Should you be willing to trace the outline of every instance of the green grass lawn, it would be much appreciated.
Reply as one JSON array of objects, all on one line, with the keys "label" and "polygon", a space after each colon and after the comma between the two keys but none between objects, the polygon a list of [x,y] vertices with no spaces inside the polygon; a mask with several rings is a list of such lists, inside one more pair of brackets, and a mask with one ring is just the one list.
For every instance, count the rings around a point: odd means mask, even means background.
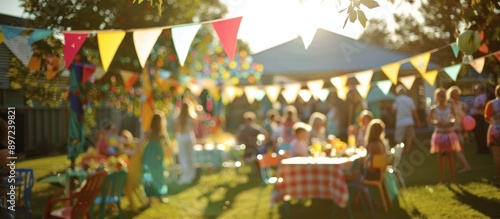
[{"label": "green grass lawn", "polygon": [[[269,215],[271,186],[267,186],[260,191],[260,179],[253,174],[249,166],[244,166],[237,171],[233,169],[219,171],[211,170],[204,170],[199,182],[190,186],[180,186],[173,184],[169,186],[169,203],[154,202],[152,206],[140,212],[133,212],[129,210],[127,200],[123,199],[124,218],[152,219],[171,218],[225,218],[229,219],[238,218],[331,218],[333,202],[325,200],[309,200],[300,205],[292,200],[289,216],[280,214],[279,206],[275,206]],[[475,148],[467,145],[465,153],[473,169],[472,173],[456,174],[457,185],[439,184],[437,162],[437,155],[430,155],[423,153],[421,149],[415,147],[415,152],[407,159],[402,162],[408,188],[395,201],[394,205],[386,214],[380,205],[376,206],[377,218],[500,218],[500,192],[499,185],[492,182],[493,167],[491,155],[474,155]],[[34,168],[36,180],[67,168],[70,164],[63,155],[28,160],[18,163],[17,168]],[[62,188],[50,184],[35,182],[33,193],[33,218],[41,218],[48,199],[61,194]],[[369,218],[361,206],[355,206],[353,210],[355,218]],[[347,218],[346,210],[338,209],[335,218]],[[257,208],[257,201],[260,193],[260,201]]]}]

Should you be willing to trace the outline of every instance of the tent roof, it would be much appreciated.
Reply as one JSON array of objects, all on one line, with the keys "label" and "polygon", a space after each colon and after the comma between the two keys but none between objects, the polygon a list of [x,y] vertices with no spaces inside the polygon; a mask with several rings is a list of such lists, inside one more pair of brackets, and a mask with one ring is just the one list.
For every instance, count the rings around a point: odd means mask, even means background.
[{"label": "tent roof", "polygon": [[[300,37],[253,55],[254,61],[264,65],[264,75],[298,76],[305,73],[309,75],[309,78],[313,78],[313,75],[323,75],[327,74],[331,77],[337,74],[356,72],[370,69],[379,68],[384,65],[403,60],[412,57],[412,55],[400,53],[369,44],[335,33],[322,29],[318,29],[314,38],[308,49],[306,50]],[[407,69],[416,70],[409,62],[402,64],[401,69]],[[439,66],[429,62],[429,69],[437,68]]]}]

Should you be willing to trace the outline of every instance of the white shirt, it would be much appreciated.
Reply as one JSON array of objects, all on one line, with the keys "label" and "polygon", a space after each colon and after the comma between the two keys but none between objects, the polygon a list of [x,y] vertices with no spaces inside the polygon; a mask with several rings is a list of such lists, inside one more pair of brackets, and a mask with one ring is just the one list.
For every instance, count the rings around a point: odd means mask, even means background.
[{"label": "white shirt", "polygon": [[405,95],[400,95],[398,96],[397,96],[394,102],[393,107],[396,111],[396,127],[401,127],[414,125],[414,121],[412,111],[416,109],[416,107],[412,99],[409,97]]}]

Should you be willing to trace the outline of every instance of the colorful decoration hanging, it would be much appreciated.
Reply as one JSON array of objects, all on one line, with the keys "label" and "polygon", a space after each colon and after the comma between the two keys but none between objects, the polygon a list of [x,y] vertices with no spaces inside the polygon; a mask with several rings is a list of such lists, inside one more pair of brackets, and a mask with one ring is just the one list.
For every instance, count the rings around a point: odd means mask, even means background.
[{"label": "colorful decoration hanging", "polygon": [[81,101],[82,97],[80,91],[82,90],[81,83],[82,76],[83,72],[83,64],[78,64],[72,66],[70,76],[69,97],[71,109],[70,114],[69,128],[68,143],[68,151],[67,158],[72,161],[73,165],[76,158],[79,154],[83,152],[83,145],[85,141],[85,133],[83,116],[84,114]]},{"label": "colorful decoration hanging", "polygon": [[470,64],[473,60],[472,54],[478,49],[481,43],[481,39],[479,34],[475,31],[469,30],[467,30],[460,34],[459,38],[457,38],[457,43],[459,47],[460,50],[465,54],[463,59],[463,63],[466,64]]}]

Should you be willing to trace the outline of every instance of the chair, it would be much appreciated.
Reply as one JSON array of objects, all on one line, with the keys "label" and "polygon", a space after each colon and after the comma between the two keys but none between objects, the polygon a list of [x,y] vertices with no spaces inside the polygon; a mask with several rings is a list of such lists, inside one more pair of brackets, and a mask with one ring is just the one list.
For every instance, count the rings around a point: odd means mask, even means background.
[{"label": "chair", "polygon": [[393,172],[396,177],[396,181],[398,185],[399,189],[406,189],[406,185],[403,177],[401,172],[398,168],[401,160],[404,149],[404,144],[402,143],[398,144],[391,150],[391,152],[393,157],[392,164],[388,169],[389,171]]},{"label": "chair", "polygon": [[[95,199],[100,192],[105,180],[107,176],[107,171],[100,171],[88,177],[84,186],[79,190],[75,192],[71,193],[69,197],[64,197],[51,199],[47,204],[45,211],[44,218],[47,219],[73,219],[84,218],[89,219],[90,215],[89,211]],[[69,201],[69,205],[57,210],[52,211],[52,205],[57,202],[62,202],[64,201]]]},{"label": "chair", "polygon": [[108,175],[102,187],[99,195],[94,201],[94,205],[91,206],[90,212],[93,213],[94,211],[94,206],[97,205],[99,206],[99,218],[104,218],[105,214],[105,209],[106,205],[111,204],[116,204],[119,212],[119,218],[122,218],[121,205],[120,199],[123,195],[124,188],[127,180],[127,170],[120,170],[122,171],[115,172]]},{"label": "chair", "polygon": [[[368,207],[369,207],[373,218],[375,218],[375,212],[372,200],[371,199],[370,194],[368,189],[363,183],[360,178],[360,180],[357,180],[350,182],[347,183],[349,191],[349,199],[346,207],[348,212],[349,218],[354,218],[353,216],[352,209],[352,205],[354,201],[354,199],[358,199],[360,194],[364,195],[368,203]],[[359,159],[357,159],[353,161],[351,168],[351,173],[358,171],[361,173],[362,169],[361,167],[361,163]],[[332,213],[332,217],[334,217],[336,213],[337,207],[337,205],[335,205]],[[365,199],[361,199],[363,207],[366,211],[366,208]]]},{"label": "chair", "polygon": [[275,184],[277,181],[277,177],[275,177],[272,171],[272,167],[277,167],[280,163],[282,159],[288,158],[290,154],[281,152],[280,154],[272,153],[264,154],[260,154],[257,156],[257,160],[259,165],[260,173],[262,180],[255,209],[255,214],[257,214],[261,196],[262,192],[262,191],[267,185],[271,184]]},{"label": "chair", "polygon": [[376,186],[378,189],[384,208],[384,209],[387,213],[388,209],[388,206],[392,206],[392,202],[390,198],[388,190],[385,179],[385,173],[387,165],[387,160],[385,155],[381,154],[377,154],[372,156],[370,161],[371,165],[369,166],[367,171],[372,170],[376,170],[380,174],[377,178],[379,179],[366,179],[365,177],[364,183],[365,185],[370,186]]},{"label": "chair", "polygon": [[32,189],[34,184],[34,176],[33,169],[17,169],[16,172],[18,175],[17,177],[15,187],[16,185],[16,208],[23,208],[25,216],[25,218],[30,218],[31,200]]}]

